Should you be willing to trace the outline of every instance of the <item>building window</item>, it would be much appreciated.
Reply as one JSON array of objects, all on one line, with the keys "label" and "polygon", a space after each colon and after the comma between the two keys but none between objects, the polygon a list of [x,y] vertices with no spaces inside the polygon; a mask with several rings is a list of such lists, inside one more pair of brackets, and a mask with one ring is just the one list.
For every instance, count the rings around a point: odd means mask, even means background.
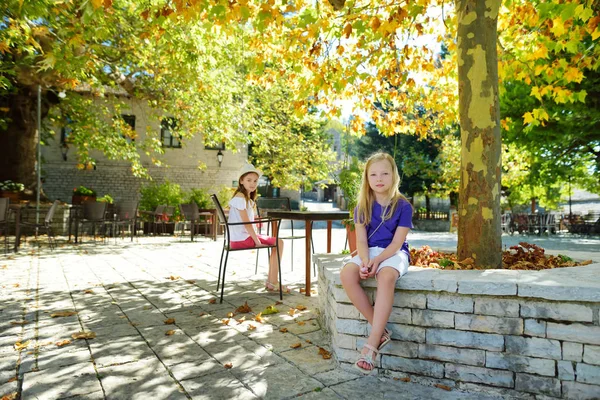
[{"label": "building window", "polygon": [[161,124],[161,142],[163,147],[168,148],[182,148],[181,143],[180,136],[175,132],[174,132],[177,128],[177,123],[176,119],[171,117],[167,117],[162,119]]},{"label": "building window", "polygon": [[135,142],[135,133],[136,119],[135,115],[132,115],[122,114],[121,117],[125,124],[130,127],[130,128],[133,133],[130,137],[130,135],[124,135],[122,136],[126,139],[128,143]]},{"label": "building window", "polygon": [[205,144],[205,150],[225,150],[225,143],[223,142],[217,145],[211,146]]}]

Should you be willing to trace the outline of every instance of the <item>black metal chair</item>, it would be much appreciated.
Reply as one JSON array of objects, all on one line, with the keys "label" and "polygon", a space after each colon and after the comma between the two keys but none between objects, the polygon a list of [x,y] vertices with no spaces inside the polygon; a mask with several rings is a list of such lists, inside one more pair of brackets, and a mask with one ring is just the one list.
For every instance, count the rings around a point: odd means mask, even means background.
[{"label": "black metal chair", "polygon": [[[82,229],[85,224],[92,224],[92,236],[95,241],[95,229],[98,224],[104,228],[104,233],[106,233],[106,225],[107,221],[105,218],[106,214],[107,202],[95,202],[91,201],[83,203],[82,219],[79,221],[82,226]],[[106,236],[104,234],[104,239]]]},{"label": "black metal chair", "polygon": [[[226,268],[229,252],[234,251],[253,250],[257,247],[238,249],[231,249],[230,244],[230,227],[233,226],[257,224],[263,222],[280,222],[280,219],[265,219],[249,222],[229,223],[225,215],[225,213],[216,195],[211,195],[212,200],[217,210],[218,216],[225,229],[223,248],[219,268],[219,273],[217,285],[217,292],[221,286],[220,304],[223,300],[225,282]],[[279,256],[278,235],[278,228],[275,234],[275,244],[271,246],[264,245],[267,248],[275,248],[278,256],[279,284],[280,300],[283,300],[283,291],[281,269],[281,261]],[[223,257],[225,254],[225,259],[223,263]]]},{"label": "black metal chair", "polygon": [[2,231],[4,235],[5,254],[8,253],[8,246],[9,224],[9,210],[10,198],[0,198],[0,231]]},{"label": "black metal chair", "polygon": [[185,229],[186,223],[190,223],[190,237],[192,242],[194,239],[194,235],[199,218],[199,209],[196,203],[192,202],[193,203],[181,204],[179,205],[180,213],[183,218],[182,224],[181,235],[183,237],[185,233]]},{"label": "black metal chair", "polygon": [[48,240],[51,251],[56,247],[56,241],[54,237],[54,232],[52,227],[52,223],[55,213],[57,209],[60,204],[60,200],[55,200],[52,205],[47,212],[43,223],[38,223],[26,221],[20,221],[21,228],[21,232],[23,227],[28,227],[36,230],[36,237],[37,235],[37,231],[43,228],[48,236]]},{"label": "black metal chair", "polygon": [[[268,211],[291,211],[291,206],[290,199],[287,197],[270,198],[266,197],[259,197],[256,202],[257,208],[257,213],[259,218],[268,217]],[[294,248],[294,239],[305,239],[306,235],[298,235],[294,234],[294,221],[290,219],[291,227],[291,235],[289,236],[280,237],[280,239],[287,240],[291,240],[291,269],[293,272]],[[256,260],[255,273],[257,273],[258,267],[259,253],[257,250],[257,256]],[[313,274],[316,275],[316,265],[313,261]],[[311,245],[312,251],[314,254],[314,244],[311,237]],[[270,225],[267,228],[267,236],[269,233]],[[307,221],[306,223],[312,223]]]},{"label": "black metal chair", "polygon": [[131,234],[131,241],[133,241],[134,234],[136,236],[137,219],[138,205],[138,201],[124,201],[117,204],[115,208],[115,220],[113,221],[114,227],[115,237],[115,241],[118,230],[118,228],[126,226],[129,227]]}]

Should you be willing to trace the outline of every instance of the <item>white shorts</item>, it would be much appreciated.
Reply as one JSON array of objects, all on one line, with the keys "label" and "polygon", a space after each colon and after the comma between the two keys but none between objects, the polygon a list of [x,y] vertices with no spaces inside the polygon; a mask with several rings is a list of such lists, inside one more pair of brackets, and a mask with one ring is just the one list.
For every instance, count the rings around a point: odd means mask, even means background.
[{"label": "white shorts", "polygon": [[[407,273],[409,265],[409,259],[408,255],[404,252],[399,250],[396,254],[380,263],[377,269],[376,276],[382,268],[387,267],[391,267],[395,269],[399,272],[399,278],[403,275]],[[379,247],[369,247],[369,259],[373,259],[384,251],[386,249]],[[354,263],[361,267],[362,262],[358,254],[343,264],[344,266],[350,263]]]}]

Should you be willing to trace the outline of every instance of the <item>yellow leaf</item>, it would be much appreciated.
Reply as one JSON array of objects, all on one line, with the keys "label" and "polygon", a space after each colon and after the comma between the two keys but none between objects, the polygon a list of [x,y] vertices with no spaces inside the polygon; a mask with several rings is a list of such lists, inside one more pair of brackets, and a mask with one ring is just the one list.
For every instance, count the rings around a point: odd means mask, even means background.
[{"label": "yellow leaf", "polygon": [[174,330],[169,330],[165,332],[165,335],[168,336],[174,335],[176,331]]},{"label": "yellow leaf", "polygon": [[558,37],[562,36],[565,32],[564,24],[562,20],[562,18],[558,17],[554,19],[553,18],[552,23],[553,25],[551,29],[552,33],[557,37]]},{"label": "yellow leaf", "polygon": [[344,47],[341,45],[338,46],[336,51],[338,55],[342,55],[344,52]]},{"label": "yellow leaf", "polygon": [[90,332],[77,332],[71,335],[73,339],[92,339],[96,337],[96,335],[94,332],[88,331]]},{"label": "yellow leaf", "polygon": [[256,326],[255,326],[251,324],[248,325],[248,330],[251,331],[252,331],[256,329]]},{"label": "yellow leaf", "polygon": [[584,76],[582,72],[578,69],[574,67],[569,67],[565,73],[564,74],[565,79],[569,82],[577,82],[577,83],[581,82]]},{"label": "yellow leaf", "polygon": [[592,40],[594,41],[600,37],[600,29],[598,26],[592,34]]},{"label": "yellow leaf", "polygon": [[30,340],[27,341],[23,343],[21,342],[17,342],[14,344],[14,348],[17,352],[18,351],[22,350],[28,347],[30,343]]},{"label": "yellow leaf", "polygon": [[343,30],[343,33],[347,39],[348,39],[352,32],[352,25],[348,22],[345,26]]},{"label": "yellow leaf", "polygon": [[74,311],[59,311],[61,312],[57,312],[50,315],[52,318],[63,317],[67,317],[78,314]]},{"label": "yellow leaf", "polygon": [[524,119],[523,124],[525,125],[531,123],[534,119],[533,114],[529,112],[526,112],[523,116]]},{"label": "yellow leaf", "polygon": [[296,308],[297,310],[302,311],[306,310],[307,308],[306,306],[302,305],[297,305]]},{"label": "yellow leaf", "polygon": [[94,9],[97,9],[103,6],[103,0],[91,0],[92,6],[93,4]]},{"label": "yellow leaf", "polygon": [[71,343],[72,342],[68,339],[66,339],[56,343],[56,346],[61,347],[62,347]]}]

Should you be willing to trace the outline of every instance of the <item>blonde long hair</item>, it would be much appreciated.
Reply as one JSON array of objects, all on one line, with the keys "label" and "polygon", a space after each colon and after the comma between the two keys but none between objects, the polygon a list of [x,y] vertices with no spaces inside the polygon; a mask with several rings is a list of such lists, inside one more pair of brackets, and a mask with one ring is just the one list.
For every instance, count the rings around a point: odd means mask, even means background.
[{"label": "blonde long hair", "polygon": [[370,156],[367,161],[362,176],[361,187],[358,197],[356,219],[357,223],[363,225],[368,225],[372,218],[372,211],[375,200],[375,197],[369,185],[368,178],[368,172],[370,167],[373,163],[385,160],[389,162],[392,168],[393,180],[392,184],[389,190],[388,196],[390,200],[388,207],[385,207],[386,212],[383,216],[383,220],[387,220],[391,218],[394,213],[398,203],[398,200],[402,199],[410,204],[405,196],[400,193],[399,188],[401,182],[397,166],[393,157],[387,153],[379,152]]}]

